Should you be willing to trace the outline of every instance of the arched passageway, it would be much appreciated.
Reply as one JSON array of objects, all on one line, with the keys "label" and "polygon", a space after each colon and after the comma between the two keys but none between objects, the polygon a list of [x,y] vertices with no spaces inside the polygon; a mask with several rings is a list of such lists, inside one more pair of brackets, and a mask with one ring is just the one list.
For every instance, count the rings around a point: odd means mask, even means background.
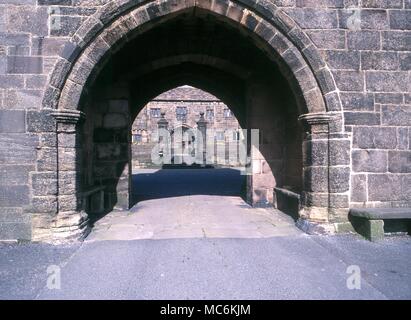
[{"label": "arched passageway", "polygon": [[[254,205],[277,205],[276,188],[286,197],[290,194],[302,197],[298,209],[301,217],[320,222],[343,219],[348,205],[344,188],[338,187],[348,183],[341,174],[346,163],[330,162],[328,154],[317,155],[318,148],[332,149],[334,142],[342,149],[349,147],[349,141],[341,132],[342,126],[339,117],[339,101],[333,80],[311,43],[290,19],[278,12],[267,18],[268,11],[255,11],[230,1],[198,3],[164,1],[125,7],[121,14],[109,16],[104,10],[91,19],[88,30],[82,30],[72,39],[73,44],[66,47],[65,55],[55,69],[66,71],[65,77],[53,78],[45,102],[54,101],[58,109],[54,114],[58,122],[58,156],[60,177],[69,176],[77,187],[72,197],[65,193],[65,183],[59,185],[57,225],[62,224],[56,231],[63,236],[81,233],[87,222],[87,212],[96,209],[128,208],[130,204],[130,126],[142,108],[158,94],[181,85],[191,85],[210,92],[229,106],[241,124],[250,134],[254,128],[259,132],[257,142],[248,140],[247,149],[251,172],[247,179],[247,201]],[[75,167],[65,167],[67,155],[76,157]],[[274,22],[287,32],[276,29]]]}]

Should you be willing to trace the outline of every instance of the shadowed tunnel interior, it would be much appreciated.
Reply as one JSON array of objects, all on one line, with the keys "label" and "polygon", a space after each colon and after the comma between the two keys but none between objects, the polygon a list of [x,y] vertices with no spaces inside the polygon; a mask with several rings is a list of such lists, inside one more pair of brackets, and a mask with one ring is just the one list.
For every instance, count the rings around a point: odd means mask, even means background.
[{"label": "shadowed tunnel interior", "polygon": [[[247,177],[246,190],[247,201],[252,204],[273,204],[273,187],[284,186],[298,192],[302,189],[302,131],[297,120],[299,114],[305,112],[303,100],[296,89],[283,75],[287,68],[278,66],[276,54],[265,47],[262,41],[243,28],[209,12],[197,8],[183,11],[157,21],[148,31],[128,36],[126,43],[117,47],[117,52],[98,66],[100,73],[91,86],[83,108],[88,116],[83,126],[81,170],[83,190],[97,185],[105,187],[105,212],[115,208],[128,209],[135,201],[131,195],[133,180],[131,172],[130,128],[137,115],[148,102],[163,92],[182,85],[195,86],[216,96],[230,108],[243,128],[259,130],[259,146],[248,145],[249,157],[254,164],[253,175]],[[162,176],[162,172],[155,174],[156,179]],[[227,174],[238,174],[227,170]]]},{"label": "shadowed tunnel interior", "polygon": [[240,170],[229,168],[221,169],[167,169],[163,170],[149,169],[138,170],[132,177],[133,191],[132,205],[141,201],[148,200],[182,196],[199,195],[236,196],[241,196],[245,181],[245,176],[241,175]]}]

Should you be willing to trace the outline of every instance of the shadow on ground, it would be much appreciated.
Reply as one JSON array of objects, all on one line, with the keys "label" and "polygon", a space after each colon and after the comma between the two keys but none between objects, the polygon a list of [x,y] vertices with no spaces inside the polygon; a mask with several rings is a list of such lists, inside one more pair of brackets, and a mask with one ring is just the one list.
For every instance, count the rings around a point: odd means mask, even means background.
[{"label": "shadow on ground", "polygon": [[243,197],[245,186],[245,175],[242,175],[240,170],[235,168],[211,168],[199,169],[176,167],[167,167],[167,169],[141,169],[136,171],[132,178],[132,194],[131,207],[139,202],[149,200],[183,196],[198,195],[235,196]]}]

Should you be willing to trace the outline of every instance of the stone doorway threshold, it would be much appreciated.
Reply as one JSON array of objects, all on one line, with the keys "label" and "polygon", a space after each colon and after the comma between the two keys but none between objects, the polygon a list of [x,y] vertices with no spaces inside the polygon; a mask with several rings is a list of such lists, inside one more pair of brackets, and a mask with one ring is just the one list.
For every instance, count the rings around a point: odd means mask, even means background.
[{"label": "stone doorway threshold", "polygon": [[129,211],[113,211],[95,223],[93,229],[85,241],[122,240],[153,239],[198,238],[264,238],[302,234],[301,230],[296,227],[292,218],[277,210],[270,208],[253,208],[239,197],[233,196],[192,195],[186,196],[149,200],[140,202]]}]

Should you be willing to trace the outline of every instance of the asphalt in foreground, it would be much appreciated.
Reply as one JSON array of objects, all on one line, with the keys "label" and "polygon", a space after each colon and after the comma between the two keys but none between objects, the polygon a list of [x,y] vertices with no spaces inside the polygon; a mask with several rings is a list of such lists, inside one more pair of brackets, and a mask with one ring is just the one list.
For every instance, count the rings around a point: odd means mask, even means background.
[{"label": "asphalt in foreground", "polygon": [[[411,240],[409,236],[389,237],[378,243],[372,243],[353,235],[323,236],[302,235],[259,239],[181,239],[85,242],[81,244],[57,246],[42,244],[0,245],[0,299],[6,299],[411,299]],[[47,269],[51,264],[61,267],[61,289],[48,289],[47,284]],[[361,271],[361,289],[347,289],[347,267],[357,265]]]}]

